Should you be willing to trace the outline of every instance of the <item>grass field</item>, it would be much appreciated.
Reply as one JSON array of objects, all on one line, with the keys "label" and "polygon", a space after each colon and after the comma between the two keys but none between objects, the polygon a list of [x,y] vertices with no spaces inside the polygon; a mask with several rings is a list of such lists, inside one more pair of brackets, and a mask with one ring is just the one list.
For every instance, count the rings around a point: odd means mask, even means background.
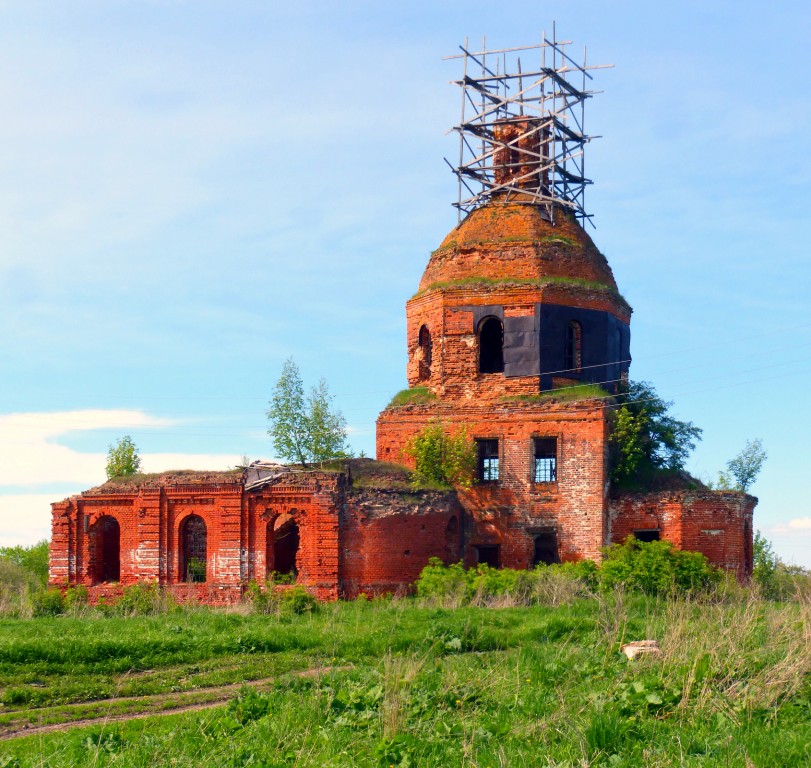
[{"label": "grass field", "polygon": [[[753,599],[699,602],[612,593],[553,606],[432,608],[413,599],[324,605],[315,614],[270,616],[185,608],[157,616],[125,618],[101,616],[0,620],[0,733],[0,766],[592,766],[811,766],[811,606],[805,601],[774,603]],[[622,641],[657,638],[663,654],[629,661],[618,651]],[[65,730],[19,737],[21,727],[61,723]],[[159,712],[194,704],[214,707],[168,715]],[[76,723],[97,716],[110,719],[83,726]],[[260,680],[254,687],[222,687]],[[138,713],[146,718],[112,720]]]}]

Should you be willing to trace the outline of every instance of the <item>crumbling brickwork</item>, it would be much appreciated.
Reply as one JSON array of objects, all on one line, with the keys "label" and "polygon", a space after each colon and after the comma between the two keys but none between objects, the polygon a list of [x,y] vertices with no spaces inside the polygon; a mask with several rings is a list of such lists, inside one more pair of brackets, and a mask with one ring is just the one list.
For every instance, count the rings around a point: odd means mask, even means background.
[{"label": "crumbling brickwork", "polygon": [[[461,508],[454,493],[412,491],[404,487],[404,471],[382,476],[377,488],[353,489],[351,477],[341,472],[284,472],[279,481],[251,491],[245,489],[242,474],[212,473],[201,478],[172,473],[141,481],[110,483],[53,505],[50,582],[58,586],[83,584],[89,588],[92,599],[119,597],[124,587],[141,581],[166,585],[180,600],[222,604],[238,601],[251,580],[262,582],[270,572],[279,570],[282,558],[295,574],[295,580],[321,599],[407,590],[432,556],[451,562],[460,559]],[[184,552],[184,527],[194,516],[204,520],[206,535],[204,564],[190,570]],[[116,549],[104,548],[105,521],[114,520],[120,532]],[[279,550],[280,532],[295,529],[295,544]],[[375,462],[358,460],[356,466]]]},{"label": "crumbling brickwork", "polygon": [[685,550],[702,552],[711,563],[735,573],[742,582],[751,577],[753,554],[753,511],[758,499],[746,494],[728,491],[715,491],[703,489],[662,491],[646,493],[623,492],[611,500],[609,511],[611,543],[620,543],[630,536],[648,532]]}]

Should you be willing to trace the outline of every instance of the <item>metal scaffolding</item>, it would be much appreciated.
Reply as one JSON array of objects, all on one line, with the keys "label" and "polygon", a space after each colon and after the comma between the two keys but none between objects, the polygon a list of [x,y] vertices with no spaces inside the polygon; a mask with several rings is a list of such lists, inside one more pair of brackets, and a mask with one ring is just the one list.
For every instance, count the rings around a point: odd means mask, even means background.
[{"label": "metal scaffolding", "polygon": [[[591,70],[605,68],[613,65],[588,65],[584,47],[582,64],[578,64],[565,50],[573,42],[556,40],[553,26],[552,40],[543,33],[541,44],[497,50],[487,50],[484,38],[480,51],[471,51],[467,41],[460,47],[461,53],[446,59],[462,59],[462,78],[451,82],[461,87],[462,95],[461,122],[453,128],[461,137],[458,165],[447,162],[458,178],[458,200],[455,204],[460,217],[489,202],[522,203],[540,206],[551,221],[558,206],[567,209],[582,221],[590,218],[585,208],[585,187],[592,183],[585,175],[584,147],[593,137],[584,132],[585,101],[599,91],[587,90]],[[522,53],[529,66],[522,66]]]}]

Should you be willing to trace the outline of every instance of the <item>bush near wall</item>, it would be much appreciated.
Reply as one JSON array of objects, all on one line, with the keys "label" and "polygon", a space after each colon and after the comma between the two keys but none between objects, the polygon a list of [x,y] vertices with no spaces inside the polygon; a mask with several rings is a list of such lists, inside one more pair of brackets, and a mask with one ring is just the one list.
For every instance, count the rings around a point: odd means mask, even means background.
[{"label": "bush near wall", "polygon": [[630,536],[623,544],[613,545],[605,550],[605,558],[601,566],[589,560],[552,565],[540,565],[532,570],[494,569],[482,564],[467,571],[461,563],[445,566],[440,559],[433,558],[422,572],[416,584],[417,597],[467,604],[509,599],[512,604],[559,603],[600,589],[606,591],[621,587],[651,595],[664,595],[674,592],[689,592],[706,589],[720,583],[723,573],[711,565],[701,553],[681,551],[664,541],[642,543]]}]

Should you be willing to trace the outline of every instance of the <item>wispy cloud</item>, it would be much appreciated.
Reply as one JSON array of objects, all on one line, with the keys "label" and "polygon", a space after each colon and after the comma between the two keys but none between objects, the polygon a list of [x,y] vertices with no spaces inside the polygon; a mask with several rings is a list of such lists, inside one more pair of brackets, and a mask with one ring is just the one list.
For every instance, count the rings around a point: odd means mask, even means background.
[{"label": "wispy cloud", "polygon": [[[139,410],[86,410],[36,413],[0,414],[0,488],[27,486],[34,487],[59,483],[69,484],[78,490],[104,481],[105,453],[81,452],[60,443],[58,438],[73,432],[113,429],[124,431],[136,429],[169,427],[178,424],[176,420],[156,417]],[[236,464],[240,457],[229,454],[154,453],[141,455],[144,471],[154,472],[177,468],[190,469],[217,469]]]},{"label": "wispy cloud", "polygon": [[769,533],[783,534],[788,533],[799,536],[811,536],[811,516],[804,516],[791,519],[785,522],[781,522],[774,526],[764,529]]}]

